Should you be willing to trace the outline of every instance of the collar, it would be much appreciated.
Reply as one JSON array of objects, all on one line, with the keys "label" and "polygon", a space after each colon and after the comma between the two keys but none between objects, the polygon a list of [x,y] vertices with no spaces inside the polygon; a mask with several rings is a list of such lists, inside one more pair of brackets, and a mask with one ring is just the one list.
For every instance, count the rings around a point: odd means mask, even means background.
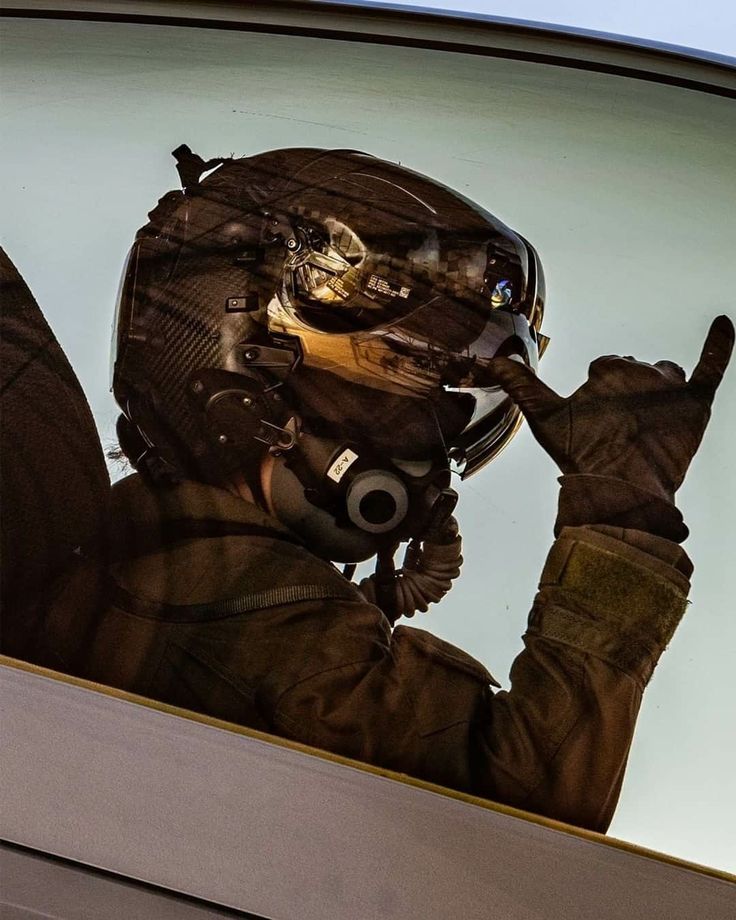
[{"label": "collar", "polygon": [[113,484],[110,521],[105,549],[111,559],[137,556],[184,539],[242,533],[260,533],[298,544],[303,543],[294,533],[261,509],[224,489],[192,481],[185,481],[167,488],[152,488],[136,473]]}]

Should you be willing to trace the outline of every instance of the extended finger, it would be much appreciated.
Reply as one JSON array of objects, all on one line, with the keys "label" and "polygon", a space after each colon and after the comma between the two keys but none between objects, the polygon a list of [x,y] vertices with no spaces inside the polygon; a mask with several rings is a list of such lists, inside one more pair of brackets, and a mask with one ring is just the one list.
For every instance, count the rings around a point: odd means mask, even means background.
[{"label": "extended finger", "polygon": [[553,390],[541,381],[531,369],[522,363],[503,357],[493,359],[488,366],[489,375],[511,398],[529,419],[549,414],[559,408],[566,401]]},{"label": "extended finger", "polygon": [[730,319],[723,314],[714,320],[707,335],[700,358],[689,381],[691,387],[704,391],[712,397],[719,385],[730,359],[734,344],[734,326]]}]

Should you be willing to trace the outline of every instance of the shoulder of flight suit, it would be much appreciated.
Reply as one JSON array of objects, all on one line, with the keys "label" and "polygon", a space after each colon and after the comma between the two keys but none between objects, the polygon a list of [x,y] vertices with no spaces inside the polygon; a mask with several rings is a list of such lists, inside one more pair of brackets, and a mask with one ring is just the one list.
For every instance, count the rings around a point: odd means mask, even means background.
[{"label": "shoulder of flight suit", "polygon": [[156,603],[187,606],[199,606],[289,586],[330,586],[332,593],[361,599],[358,588],[351,585],[333,565],[313,555],[302,543],[299,537],[261,509],[221,488],[189,481],[165,490],[152,490],[136,475],[115,484],[113,491],[112,574],[121,587],[140,598]]}]

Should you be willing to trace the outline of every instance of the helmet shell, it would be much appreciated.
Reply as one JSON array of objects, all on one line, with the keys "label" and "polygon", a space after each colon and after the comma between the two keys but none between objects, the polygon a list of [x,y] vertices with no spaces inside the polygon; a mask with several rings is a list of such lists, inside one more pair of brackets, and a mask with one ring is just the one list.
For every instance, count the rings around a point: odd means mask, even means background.
[{"label": "helmet shell", "polygon": [[[196,478],[218,480],[264,450],[259,442],[224,450],[190,388],[194,374],[213,369],[242,377],[254,373],[243,360],[245,344],[286,349],[293,357],[286,373],[272,379],[287,406],[314,432],[366,441],[386,454],[406,461],[440,455],[453,457],[464,476],[476,471],[498,453],[519,426],[519,411],[487,375],[489,362],[498,355],[511,356],[537,368],[545,282],[534,247],[480,206],[428,177],[361,152],[294,148],[225,161],[204,179],[163,197],[136,239],[125,269],[116,319],[113,391],[124,412],[139,428],[149,446]],[[270,368],[261,366],[257,377],[268,384]]]}]

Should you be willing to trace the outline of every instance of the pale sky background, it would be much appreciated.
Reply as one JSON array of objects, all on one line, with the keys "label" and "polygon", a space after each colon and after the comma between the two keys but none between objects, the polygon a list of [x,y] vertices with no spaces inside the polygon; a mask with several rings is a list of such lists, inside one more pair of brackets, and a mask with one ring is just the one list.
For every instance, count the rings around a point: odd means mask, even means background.
[{"label": "pale sky background", "polygon": [[[545,265],[549,297],[545,330],[553,339],[541,369],[547,383],[567,394],[583,381],[590,360],[605,353],[633,354],[645,361],[669,357],[691,370],[711,318],[721,311],[735,317],[736,109],[732,100],[618,77],[489,58],[277,36],[156,27],[5,20],[2,65],[5,88],[0,113],[0,193],[4,203],[3,244],[30,284],[85,387],[104,442],[110,442],[117,411],[108,392],[110,326],[120,271],[133,235],[159,197],[178,184],[170,151],[184,141],[206,158],[234,151],[242,156],[282,146],[352,147],[405,163],[480,202],[535,243]],[[736,558],[736,490],[733,473],[736,373],[732,367],[717,398],[713,422],[678,500],[693,534],[685,545],[696,563],[690,609],[647,690],[612,835],[701,863],[735,871],[736,745],[734,730],[736,619],[729,576]],[[556,470],[524,429],[498,460],[461,487],[460,515],[466,560],[462,580],[437,610],[415,622],[476,655],[505,686],[551,537],[556,498]],[[518,3],[474,6],[488,13],[570,23],[734,54],[733,9],[725,4],[648,4],[642,20],[632,3],[617,3],[615,15],[589,5]]]},{"label": "pale sky background", "polygon": [[[430,10],[464,12],[593,30],[677,45],[736,57],[736,4],[728,0],[705,0],[696,4],[689,0],[603,0],[597,3],[586,0],[458,0],[404,0],[398,5]],[[370,0],[357,0],[368,5],[383,5]]]}]

